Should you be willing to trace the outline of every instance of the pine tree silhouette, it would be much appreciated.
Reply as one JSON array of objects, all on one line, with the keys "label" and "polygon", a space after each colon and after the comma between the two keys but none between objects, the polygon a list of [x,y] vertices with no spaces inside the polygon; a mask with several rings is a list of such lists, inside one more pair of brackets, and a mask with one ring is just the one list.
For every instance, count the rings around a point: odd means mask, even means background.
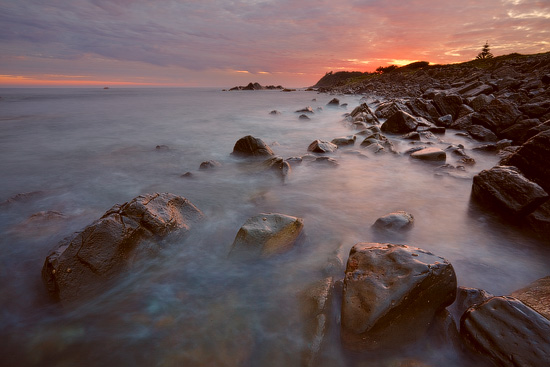
[{"label": "pine tree silhouette", "polygon": [[482,49],[482,53],[481,51],[476,57],[476,59],[488,59],[493,58],[493,54],[490,51],[490,50],[488,42],[487,40],[486,42]]}]

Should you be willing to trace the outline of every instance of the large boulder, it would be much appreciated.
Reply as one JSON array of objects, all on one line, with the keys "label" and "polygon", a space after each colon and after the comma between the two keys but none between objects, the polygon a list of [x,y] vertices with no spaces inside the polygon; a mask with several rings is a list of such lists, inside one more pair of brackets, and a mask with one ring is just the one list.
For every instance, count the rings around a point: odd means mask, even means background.
[{"label": "large boulder", "polygon": [[550,200],[540,206],[533,212],[526,217],[526,222],[529,228],[542,240],[546,242],[550,243],[550,236],[548,235],[550,232]]},{"label": "large boulder", "polygon": [[411,112],[407,106],[402,103],[395,101],[391,101],[389,102],[385,102],[379,105],[375,112],[375,115],[380,118],[388,118],[395,114],[396,112],[401,111],[405,112],[410,114]]},{"label": "large boulder", "polygon": [[382,124],[381,129],[384,132],[399,134],[407,133],[416,130],[418,123],[417,119],[413,116],[406,112],[399,110],[392,115]]},{"label": "large boulder", "polygon": [[536,311],[543,316],[550,320],[550,276],[548,276],[537,280],[523,288],[515,291],[510,295],[519,300]]},{"label": "large boulder", "polygon": [[413,100],[407,101],[406,105],[411,111],[413,115],[424,118],[429,121],[436,123],[437,119],[440,117],[440,113],[439,113],[434,105],[429,101],[425,100],[421,98],[416,98]]},{"label": "large boulder", "polygon": [[498,138],[492,131],[481,125],[470,125],[466,130],[474,139],[485,142],[495,142],[499,140]]},{"label": "large boulder", "polygon": [[496,166],[490,169],[482,171],[473,178],[472,193],[473,198],[483,204],[498,210],[504,215],[513,216],[526,216],[547,200],[549,196],[545,190],[537,184],[527,179],[513,167],[507,166]]},{"label": "large boulder", "polygon": [[106,283],[127,268],[135,258],[152,251],[150,241],[164,237],[173,232],[184,234],[189,231],[194,223],[203,218],[203,213],[186,198],[167,193],[138,196],[131,201],[120,205],[115,205],[100,218],[79,232],[65,239],[47,256],[42,271],[42,278],[50,295],[64,304],[70,304],[88,298],[103,288]]},{"label": "large boulder", "polygon": [[550,321],[518,300],[510,297],[493,297],[487,301],[468,310],[461,319],[461,333],[470,346],[488,357],[500,366],[512,367],[525,366],[545,366],[550,360]]},{"label": "large boulder", "polygon": [[453,94],[448,95],[443,93],[439,93],[434,96],[433,102],[435,106],[441,115],[445,115],[450,114],[456,119],[463,103],[462,99],[459,95]]},{"label": "large boulder", "polygon": [[482,125],[494,132],[498,135],[502,131],[513,125],[522,115],[520,111],[511,103],[499,99],[495,99],[472,115],[472,120],[473,124]]},{"label": "large boulder", "polygon": [[272,156],[275,154],[268,145],[262,140],[258,138],[249,135],[240,139],[235,143],[234,148],[232,154],[236,156],[245,157],[263,157]]},{"label": "large boulder", "polygon": [[514,154],[507,160],[507,164],[515,166],[521,170],[525,176],[534,181],[544,188],[545,190],[550,191],[550,130],[546,130],[536,135],[530,139]]},{"label": "large boulder", "polygon": [[420,249],[401,245],[374,243],[358,243],[352,247],[348,260],[345,274],[341,316],[341,336],[343,341],[349,348],[358,350],[365,349],[391,348],[401,344],[413,341],[423,336],[432,322],[435,314],[454,302],[457,286],[456,275],[451,264],[442,258]]},{"label": "large boulder", "polygon": [[537,119],[524,119],[517,122],[508,128],[502,131],[500,135],[503,138],[512,140],[514,144],[521,145],[527,141],[530,138],[537,134],[529,135],[528,131],[533,128],[539,125],[540,121]]},{"label": "large boulder", "polygon": [[292,248],[302,231],[303,227],[303,219],[278,213],[262,213],[248,219],[239,230],[233,243],[230,255],[235,257],[235,255],[247,258],[252,257],[267,257],[284,252]]},{"label": "large boulder", "polygon": [[339,147],[337,145],[327,141],[319,140],[315,140],[309,145],[307,150],[311,152],[318,153],[328,153],[336,151]]}]

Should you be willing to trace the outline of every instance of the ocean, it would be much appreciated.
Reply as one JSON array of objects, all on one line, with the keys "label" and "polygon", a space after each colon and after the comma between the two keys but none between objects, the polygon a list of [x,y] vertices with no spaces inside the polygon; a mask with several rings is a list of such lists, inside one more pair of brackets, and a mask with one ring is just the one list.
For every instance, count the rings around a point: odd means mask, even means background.
[{"label": "ocean", "polygon": [[[350,249],[356,242],[393,241],[425,249],[452,262],[460,285],[484,289],[496,295],[505,295],[549,273],[550,248],[484,211],[469,199],[473,175],[498,163],[496,154],[470,150],[479,143],[449,131],[434,145],[462,144],[477,163],[450,174],[438,173],[435,165],[411,160],[405,153],[411,142],[392,137],[398,154],[372,152],[360,147],[360,135],[354,147],[344,147],[329,155],[340,163],[334,168],[310,163],[294,164],[287,180],[254,170],[251,165],[230,155],[237,140],[248,134],[262,139],[282,158],[303,156],[314,139],[328,140],[357,133],[344,120],[344,115],[363,102],[362,96],[337,95],[347,107],[327,107],[333,95],[302,91],[226,91],[208,88],[151,88],[0,89],[0,359],[12,366],[130,365],[135,366],[257,366],[301,365],[310,340],[305,336],[300,296],[308,286],[322,279],[329,258],[338,257],[345,263]],[[85,227],[114,205],[124,203],[143,193],[168,192],[186,197],[205,213],[206,220],[180,243],[163,243],[160,253],[135,265],[106,291],[77,309],[62,310],[47,299],[40,274],[45,258],[60,240]],[[240,226],[252,215],[273,212],[304,218],[304,236],[291,251],[272,258],[245,263],[233,262],[227,257]],[[399,210],[413,213],[415,220],[414,228],[399,238],[384,238],[370,229],[378,217]],[[467,366],[451,348],[420,349],[404,352],[403,357],[452,366]],[[326,365],[360,365],[360,357],[343,355],[336,339],[324,352]],[[216,160],[223,165],[215,170],[198,170],[202,161]],[[314,109],[309,120],[301,120],[295,111],[310,105]],[[455,165],[458,158],[448,154],[447,163]],[[376,107],[374,95],[365,100]],[[333,312],[334,323],[338,323],[338,311]]]}]

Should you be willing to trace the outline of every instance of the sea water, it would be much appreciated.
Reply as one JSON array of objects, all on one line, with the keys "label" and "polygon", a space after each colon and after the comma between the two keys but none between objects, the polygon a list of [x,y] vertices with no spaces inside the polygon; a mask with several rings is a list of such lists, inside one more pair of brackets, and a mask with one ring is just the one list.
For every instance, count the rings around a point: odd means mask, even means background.
[{"label": "sea water", "polygon": [[[215,89],[94,88],[90,89],[0,89],[0,357],[10,365],[249,366],[301,365],[308,344],[300,294],[323,276],[329,260],[338,257],[345,263],[350,249],[356,242],[397,242],[425,249],[452,262],[460,285],[484,289],[496,295],[504,295],[548,274],[549,248],[477,207],[470,199],[473,175],[498,163],[496,154],[472,151],[478,143],[448,131],[434,145],[462,144],[477,163],[451,175],[438,174],[435,165],[411,160],[404,152],[412,146],[409,142],[392,136],[398,154],[372,152],[360,147],[361,136],[353,147],[340,148],[329,156],[339,161],[336,168],[311,163],[293,164],[291,174],[284,182],[277,176],[260,172],[230,154],[236,141],[247,134],[263,139],[280,157],[304,156],[310,143],[316,139],[327,140],[356,133],[344,120],[344,114],[363,102],[362,96],[336,96],[348,107],[329,107],[326,103],[335,96],[303,91],[223,91]],[[40,273],[45,258],[61,239],[85,227],[115,204],[126,202],[139,195],[165,191],[186,197],[205,213],[206,220],[192,230],[186,239],[163,243],[160,253],[135,265],[109,288],[89,302],[71,311],[60,309],[47,298]],[[304,235],[290,252],[265,260],[238,263],[227,257],[239,227],[251,216],[271,212],[304,218]],[[411,212],[416,220],[413,229],[398,238],[381,236],[370,229],[376,218],[397,210]],[[461,366],[467,365],[451,351],[436,348],[412,357],[432,363]],[[323,352],[326,365],[365,365],[360,356],[350,357],[334,344]],[[199,170],[200,163],[212,159],[223,164],[215,170]],[[303,121],[295,111],[310,105],[315,112]],[[448,155],[447,162],[456,166],[459,157]],[[332,316],[337,325],[339,312],[336,306]],[[375,108],[374,97],[367,100]]]}]

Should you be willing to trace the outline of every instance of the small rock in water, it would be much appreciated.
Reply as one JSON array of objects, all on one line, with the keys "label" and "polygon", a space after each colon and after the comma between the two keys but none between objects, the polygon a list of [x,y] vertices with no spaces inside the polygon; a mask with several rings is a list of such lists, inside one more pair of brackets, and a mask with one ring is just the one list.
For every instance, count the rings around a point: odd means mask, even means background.
[{"label": "small rock in water", "polygon": [[336,159],[329,157],[317,157],[313,162],[317,164],[322,164],[328,166],[335,167],[339,165],[338,161]]},{"label": "small rock in water", "polygon": [[210,161],[205,161],[201,163],[199,169],[201,170],[214,169],[222,166],[223,165],[219,162],[214,160],[208,160]]},{"label": "small rock in water", "polygon": [[445,161],[446,159],[446,153],[442,150],[438,148],[433,147],[429,147],[412,153],[411,157],[416,159],[430,161]]},{"label": "small rock in water", "polygon": [[307,150],[311,152],[318,153],[328,153],[336,151],[338,148],[338,146],[330,142],[320,140],[316,140],[310,144]]},{"label": "small rock in water", "polygon": [[281,114],[280,112],[276,110],[273,110],[269,113],[272,115],[277,115]]},{"label": "small rock in water", "polygon": [[299,119],[304,120],[310,120],[310,119],[307,115],[303,114],[302,113],[299,117]]},{"label": "small rock in water", "polygon": [[341,146],[354,145],[356,140],[356,136],[355,135],[351,135],[351,136],[336,138],[331,141],[334,144],[338,146]]},{"label": "small rock in water", "polygon": [[334,98],[328,102],[327,105],[332,106],[337,106],[341,103],[340,102],[338,98]]},{"label": "small rock in water", "polygon": [[385,230],[398,231],[407,230],[411,229],[414,223],[414,219],[413,215],[404,211],[398,211],[383,216],[377,219],[375,223],[373,224],[373,228],[380,230]]},{"label": "small rock in water", "polygon": [[275,154],[268,145],[262,140],[249,135],[238,140],[235,144],[232,154],[236,156],[245,157],[252,157],[254,156],[259,157],[272,156]]},{"label": "small rock in water", "polygon": [[301,109],[294,111],[297,113],[309,113],[313,114],[314,112],[311,106],[306,106],[308,107],[305,107]]}]

